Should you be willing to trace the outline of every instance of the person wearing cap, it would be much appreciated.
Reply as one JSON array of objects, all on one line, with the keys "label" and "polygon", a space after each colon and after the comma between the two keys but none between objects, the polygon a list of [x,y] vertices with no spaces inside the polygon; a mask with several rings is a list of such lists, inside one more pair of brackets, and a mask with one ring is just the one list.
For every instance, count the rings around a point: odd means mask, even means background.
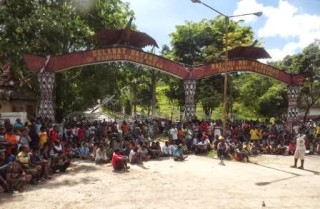
[{"label": "person wearing cap", "polygon": [[115,149],[114,153],[113,154],[111,162],[114,170],[117,171],[127,171],[130,167],[127,165],[128,161],[128,157],[122,155],[119,149]]}]

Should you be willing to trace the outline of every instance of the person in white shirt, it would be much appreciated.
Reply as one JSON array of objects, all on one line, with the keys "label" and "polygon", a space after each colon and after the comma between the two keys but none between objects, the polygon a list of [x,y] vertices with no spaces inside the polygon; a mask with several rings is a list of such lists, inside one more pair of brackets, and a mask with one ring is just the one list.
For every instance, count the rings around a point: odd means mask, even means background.
[{"label": "person in white shirt", "polygon": [[140,153],[141,157],[141,160],[144,161],[148,161],[151,157],[148,152],[146,145],[142,144],[144,145],[142,145],[139,147],[137,152]]},{"label": "person in white shirt", "polygon": [[169,131],[170,137],[174,144],[177,144],[178,142],[178,130],[175,124],[174,124],[170,130]]},{"label": "person in white shirt", "polygon": [[170,145],[168,141],[166,141],[165,144],[161,149],[162,155],[166,157],[168,156],[172,156],[173,154],[173,145]]},{"label": "person in white shirt", "polygon": [[300,158],[301,163],[300,167],[297,168],[302,169],[304,169],[304,159],[306,148],[305,144],[306,136],[303,132],[303,130],[301,127],[299,130],[299,133],[296,138],[296,149],[294,155],[294,165],[290,167],[296,168],[297,167],[297,163]]},{"label": "person in white shirt", "polygon": [[104,145],[102,144],[100,144],[96,151],[95,156],[95,163],[98,164],[103,164],[108,163],[108,159],[106,155],[106,151]]},{"label": "person in white shirt", "polygon": [[132,164],[141,164],[142,162],[140,152],[139,154],[138,149],[139,148],[135,147],[132,149],[131,150],[129,154],[129,162]]}]

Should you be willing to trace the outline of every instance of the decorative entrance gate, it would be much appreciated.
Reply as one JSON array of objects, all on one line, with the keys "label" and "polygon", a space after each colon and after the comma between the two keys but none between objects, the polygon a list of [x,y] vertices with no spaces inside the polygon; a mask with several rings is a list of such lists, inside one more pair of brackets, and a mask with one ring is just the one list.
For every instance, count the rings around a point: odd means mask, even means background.
[{"label": "decorative entrance gate", "polygon": [[195,115],[195,110],[194,97],[196,89],[196,80],[213,75],[224,73],[240,71],[251,71],[280,81],[288,85],[289,106],[288,111],[288,120],[295,120],[298,114],[297,103],[297,98],[299,90],[299,86],[303,80],[303,76],[289,74],[278,69],[254,60],[246,59],[242,59],[225,61],[194,67],[190,67],[186,68],[184,64],[177,63],[168,59],[127,46],[121,46],[117,47],[110,47],[88,51],[55,56],[45,57],[37,56],[28,54],[24,55],[24,59],[29,69],[39,75],[40,88],[41,92],[41,100],[39,113],[43,117],[48,117],[54,120],[54,111],[53,107],[52,94],[54,83],[54,76],[57,72],[68,69],[84,66],[116,61],[126,61],[141,64],[158,70],[184,80],[185,98],[185,115],[188,120],[192,119]]}]

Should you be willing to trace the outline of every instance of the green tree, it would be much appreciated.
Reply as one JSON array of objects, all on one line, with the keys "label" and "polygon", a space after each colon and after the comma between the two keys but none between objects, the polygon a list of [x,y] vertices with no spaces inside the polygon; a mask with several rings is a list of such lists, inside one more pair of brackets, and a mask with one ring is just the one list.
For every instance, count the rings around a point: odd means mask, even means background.
[{"label": "green tree", "polygon": [[[2,62],[9,59],[13,70],[26,75],[26,70],[22,58],[23,53],[37,54],[42,56],[49,55],[55,55],[86,50],[95,47],[95,45],[90,37],[97,31],[108,28],[122,28],[133,13],[129,8],[128,4],[123,3],[119,0],[101,1],[95,1],[87,10],[75,3],[81,1],[61,0],[57,1],[47,0],[10,0],[0,7],[0,45]],[[117,67],[116,64],[111,65],[107,65],[92,66],[80,68],[76,70],[62,72],[57,74],[55,94],[56,98],[57,112],[60,117],[66,115],[65,111],[68,110],[72,111],[85,109],[94,101],[99,98],[107,92],[112,92],[113,88],[115,73],[111,70]],[[28,75],[33,77],[36,82],[36,75]],[[38,86],[35,81],[34,88]],[[107,87],[106,88],[106,84],[111,84]]]},{"label": "green tree", "polygon": [[[203,20],[198,23],[188,22],[184,25],[176,26],[176,31],[171,34],[170,33],[172,49],[166,50],[167,54],[165,56],[176,61],[184,63],[187,65],[197,65],[210,63],[223,60],[225,47],[226,43],[225,24],[223,17],[218,17],[212,20]],[[203,110],[207,116],[211,116],[213,110],[222,104],[223,80],[221,75],[203,79],[202,79],[197,82],[196,98],[196,102],[201,104]],[[231,21],[228,27],[228,50],[237,46],[250,45],[253,41],[253,34],[250,27],[242,26],[237,22]],[[183,92],[183,87],[180,83],[176,83],[177,87],[170,89],[179,92]],[[172,92],[169,94],[179,101],[183,101],[180,98],[185,95],[178,94],[174,94]],[[183,107],[184,103],[181,104]]]}]

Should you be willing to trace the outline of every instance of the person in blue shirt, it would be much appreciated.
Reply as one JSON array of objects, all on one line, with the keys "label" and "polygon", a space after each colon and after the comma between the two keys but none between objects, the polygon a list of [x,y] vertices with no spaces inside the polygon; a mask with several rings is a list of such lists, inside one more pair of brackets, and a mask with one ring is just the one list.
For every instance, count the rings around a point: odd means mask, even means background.
[{"label": "person in blue shirt", "polygon": [[187,155],[185,156],[184,157],[183,152],[182,145],[180,144],[178,145],[176,145],[173,150],[173,156],[175,161],[181,161],[185,160],[188,156]]},{"label": "person in blue shirt", "polygon": [[84,142],[80,148],[80,158],[83,159],[93,159],[93,158],[90,153],[90,148],[89,150],[88,143],[86,142]]},{"label": "person in blue shirt", "polygon": [[14,123],[14,128],[19,129],[25,126],[23,125],[20,118],[17,118],[16,121],[15,125]]}]

